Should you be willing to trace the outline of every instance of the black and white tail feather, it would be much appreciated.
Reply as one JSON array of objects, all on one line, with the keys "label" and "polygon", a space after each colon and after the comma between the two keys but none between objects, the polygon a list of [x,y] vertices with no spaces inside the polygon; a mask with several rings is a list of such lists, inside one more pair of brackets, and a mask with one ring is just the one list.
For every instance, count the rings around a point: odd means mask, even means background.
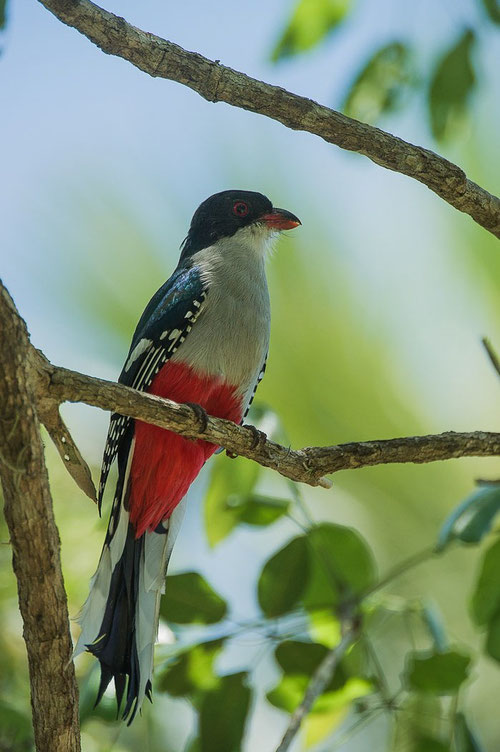
[{"label": "black and white tail feather", "polygon": [[145,697],[151,700],[154,645],[158,631],[160,599],[164,589],[168,561],[184,514],[185,500],[180,503],[171,516],[153,532],[147,532],[137,539],[129,522],[128,504],[129,476],[135,441],[131,438],[124,449],[118,452],[118,481],[106,537],[97,570],[91,581],[90,592],[78,618],[82,630],[74,652],[75,656],[87,650],[97,657],[100,663],[101,676],[96,705],[99,703],[110,681],[114,680],[119,713],[124,698],[123,719],[132,722]]},{"label": "black and white tail feather", "polygon": [[[114,459],[118,459],[118,479],[106,536],[97,570],[91,581],[89,595],[78,618],[82,630],[73,656],[88,650],[98,658],[101,668],[101,678],[96,704],[100,701],[110,681],[114,679],[119,710],[125,695],[123,718],[131,723],[146,696],[151,700],[153,656],[158,627],[160,599],[164,589],[167,566],[185,509],[185,498],[180,502],[168,520],[137,538],[129,521],[129,478],[134,450],[134,420],[114,413],[111,418],[103,460],[98,497],[99,513],[109,472]],[[139,390],[146,391],[161,368],[184,341],[203,309],[207,294],[196,269],[179,268],[150,301],[136,329],[127,359],[118,381]]]}]

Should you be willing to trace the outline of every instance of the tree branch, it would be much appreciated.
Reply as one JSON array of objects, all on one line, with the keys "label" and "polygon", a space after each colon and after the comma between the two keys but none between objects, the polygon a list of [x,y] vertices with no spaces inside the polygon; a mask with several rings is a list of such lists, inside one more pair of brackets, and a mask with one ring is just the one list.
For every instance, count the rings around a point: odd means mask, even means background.
[{"label": "tree branch", "polygon": [[71,656],[72,650],[66,599],[60,561],[60,541],[53,515],[52,503],[29,370],[27,366],[27,354],[30,347],[26,328],[5,288],[0,286],[0,435],[0,477],[3,489],[5,517],[9,528],[20,608],[23,620],[30,675],[32,714],[36,748],[40,752],[80,752],[78,693]]},{"label": "tree branch", "polygon": [[419,436],[344,444],[325,447],[309,447],[297,450],[286,447],[264,437],[255,446],[255,431],[223,419],[207,416],[206,426],[201,424],[197,412],[190,406],[137,391],[123,385],[89,376],[50,364],[38,351],[33,350],[31,361],[38,374],[37,397],[60,403],[64,401],[81,402],[148,422],[193,439],[203,439],[224,447],[232,453],[245,457],[277,471],[287,478],[313,485],[329,485],[323,474],[381,464],[400,463],[425,463],[467,456],[483,456],[500,455],[500,433],[477,432],[467,433],[447,432],[439,435]]},{"label": "tree branch", "polygon": [[271,118],[294,130],[306,131],[342,148],[365,155],[377,164],[418,180],[455,208],[470,215],[475,221],[500,239],[500,199],[468,179],[461,168],[431,151],[405,141],[377,128],[350,118],[313,101],[255,79],[194,53],[153,34],[145,32],[127,23],[124,19],[101,8],[88,0],[38,0],[61,21],[82,33],[106,53],[121,57],[152,76],[173,80],[189,87],[210,102],[224,102]]},{"label": "tree branch", "polygon": [[343,637],[337,646],[328,652],[312,676],[302,701],[292,714],[288,726],[276,752],[287,752],[304,719],[309,713],[315,701],[325,690],[331,681],[341,661],[349,647],[356,641],[359,626],[352,617],[343,622]]}]

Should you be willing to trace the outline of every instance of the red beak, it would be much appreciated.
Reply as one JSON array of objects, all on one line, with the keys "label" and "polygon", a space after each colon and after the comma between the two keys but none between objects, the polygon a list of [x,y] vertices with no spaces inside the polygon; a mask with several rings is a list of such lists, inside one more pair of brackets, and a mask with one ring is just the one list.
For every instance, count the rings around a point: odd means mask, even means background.
[{"label": "red beak", "polygon": [[292,229],[302,224],[300,220],[292,213],[286,210],[278,208],[274,208],[271,212],[263,215],[260,219],[265,222],[267,226],[271,229],[279,231]]}]

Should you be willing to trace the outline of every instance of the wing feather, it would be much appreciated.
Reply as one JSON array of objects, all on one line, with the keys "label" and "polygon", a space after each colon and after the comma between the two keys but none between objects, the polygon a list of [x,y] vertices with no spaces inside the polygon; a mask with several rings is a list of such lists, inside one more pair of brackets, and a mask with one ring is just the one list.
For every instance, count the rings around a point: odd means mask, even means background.
[{"label": "wing feather", "polygon": [[[161,368],[185,340],[203,309],[207,294],[196,266],[188,269],[176,270],[172,276],[153,297],[144,312],[135,331],[125,365],[117,381],[140,391],[147,391],[155,377]],[[132,433],[127,430],[134,419],[116,413],[112,413],[103,458],[98,495],[98,502],[100,511],[107,479],[111,466],[125,437],[130,441]]]}]

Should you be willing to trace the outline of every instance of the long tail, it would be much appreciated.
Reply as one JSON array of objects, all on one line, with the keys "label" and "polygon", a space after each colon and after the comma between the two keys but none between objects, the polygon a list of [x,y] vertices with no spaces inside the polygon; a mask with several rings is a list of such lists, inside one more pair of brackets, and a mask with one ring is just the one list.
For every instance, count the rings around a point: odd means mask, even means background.
[{"label": "long tail", "polygon": [[125,503],[128,491],[128,479],[133,451],[133,442],[128,455],[125,472],[121,473],[111,513],[106,537],[97,570],[91,581],[90,592],[78,619],[82,630],[74,652],[75,656],[87,650],[98,658],[101,668],[101,677],[96,704],[100,701],[110,681],[114,679],[118,708],[126,696],[123,719],[131,723],[141,706],[145,696],[151,699],[153,660],[153,651],[158,629],[160,600],[164,587],[167,565],[183,513],[184,503],[179,504],[170,518],[153,532],[147,532],[136,539]]}]

